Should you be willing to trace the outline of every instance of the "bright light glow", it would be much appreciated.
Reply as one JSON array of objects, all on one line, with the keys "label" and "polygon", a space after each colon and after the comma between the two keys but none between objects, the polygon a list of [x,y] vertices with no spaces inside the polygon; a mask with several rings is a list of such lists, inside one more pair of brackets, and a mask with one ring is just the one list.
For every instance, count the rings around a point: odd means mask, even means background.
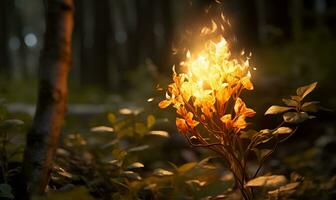
[{"label": "bright light glow", "polygon": [[[187,51],[185,57],[187,58],[179,64],[183,66],[183,73],[177,73],[173,66],[173,82],[168,86],[168,90],[166,94],[166,100],[160,102],[159,106],[162,108],[172,105],[176,110],[178,116],[176,120],[176,124],[179,131],[183,133],[193,133],[195,127],[199,124],[212,124],[213,127],[226,127],[218,131],[239,133],[239,131],[247,126],[245,118],[253,116],[256,113],[251,109],[246,107],[242,99],[239,97],[243,89],[252,90],[253,86],[251,79],[250,67],[248,58],[243,50],[238,56],[233,56],[230,51],[228,42],[223,36],[215,40],[209,39],[199,52]],[[218,27],[214,21],[212,21],[211,27],[203,27],[199,35],[204,36],[215,33]]]},{"label": "bright light glow", "polygon": [[32,33],[30,33],[26,35],[24,39],[25,44],[29,47],[35,47],[33,46],[37,45],[38,40],[37,39],[36,35]]}]

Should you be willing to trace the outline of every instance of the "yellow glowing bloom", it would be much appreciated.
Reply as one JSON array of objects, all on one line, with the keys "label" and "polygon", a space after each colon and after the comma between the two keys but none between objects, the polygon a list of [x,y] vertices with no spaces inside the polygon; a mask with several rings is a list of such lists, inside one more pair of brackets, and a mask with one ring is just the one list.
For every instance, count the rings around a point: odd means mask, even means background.
[{"label": "yellow glowing bloom", "polygon": [[171,105],[177,110],[176,112],[180,117],[176,119],[176,124],[179,131],[185,133],[195,128],[201,121],[203,127],[207,129],[210,127],[218,129],[224,125],[226,130],[217,130],[225,132],[236,132],[247,127],[246,117],[251,117],[256,113],[251,109],[246,107],[245,103],[238,97],[243,89],[252,90],[253,86],[251,78],[249,63],[247,58],[232,56],[227,42],[222,36],[218,41],[210,40],[206,42],[203,49],[197,53],[187,52],[185,61],[181,62],[185,70],[181,73],[177,73],[173,66],[173,82],[168,86],[166,99],[159,103],[160,108],[165,108]]}]

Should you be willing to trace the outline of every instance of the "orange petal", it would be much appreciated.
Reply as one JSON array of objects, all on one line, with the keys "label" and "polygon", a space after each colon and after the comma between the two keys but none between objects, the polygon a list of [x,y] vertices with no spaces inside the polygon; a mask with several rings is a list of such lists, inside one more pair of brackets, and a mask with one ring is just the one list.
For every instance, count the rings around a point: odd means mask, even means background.
[{"label": "orange petal", "polygon": [[234,106],[235,113],[238,114],[240,113],[243,107],[245,107],[245,103],[241,100],[243,99],[237,98]]},{"label": "orange petal", "polygon": [[232,119],[232,118],[231,114],[227,114],[223,116],[219,119],[224,123],[227,123],[228,121]]},{"label": "orange petal", "polygon": [[184,106],[179,106],[176,111],[176,113],[182,116],[186,115],[187,113],[187,112]]},{"label": "orange petal", "polygon": [[246,128],[247,124],[245,120],[245,116],[244,115],[240,115],[236,121],[234,123],[234,127],[239,128],[237,129],[242,129]]},{"label": "orange petal", "polygon": [[243,77],[241,80],[241,82],[244,88],[246,88],[248,90],[253,90],[253,86],[252,82],[251,82],[249,77]]},{"label": "orange petal", "polygon": [[180,118],[176,118],[176,125],[179,132],[184,133],[188,132],[188,126],[185,120]]},{"label": "orange petal", "polygon": [[256,113],[253,109],[247,108],[245,108],[243,112],[243,114],[247,117],[251,117],[255,115]]},{"label": "orange petal", "polygon": [[163,109],[167,107],[171,104],[171,101],[167,100],[164,100],[159,103],[159,107]]}]

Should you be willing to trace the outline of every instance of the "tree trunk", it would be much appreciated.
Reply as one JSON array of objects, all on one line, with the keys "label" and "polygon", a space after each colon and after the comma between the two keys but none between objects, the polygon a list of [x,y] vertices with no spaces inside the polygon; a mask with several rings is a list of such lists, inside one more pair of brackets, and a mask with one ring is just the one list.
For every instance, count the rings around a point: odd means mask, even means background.
[{"label": "tree trunk", "polygon": [[47,0],[47,4],[46,29],[44,46],[40,58],[39,85],[37,108],[33,122],[32,127],[28,133],[23,165],[23,171],[27,189],[28,195],[37,194],[42,194],[45,190],[50,178],[54,155],[58,145],[60,131],[66,108],[67,90],[67,80],[69,68],[71,61],[71,38],[73,26],[73,0]]}]

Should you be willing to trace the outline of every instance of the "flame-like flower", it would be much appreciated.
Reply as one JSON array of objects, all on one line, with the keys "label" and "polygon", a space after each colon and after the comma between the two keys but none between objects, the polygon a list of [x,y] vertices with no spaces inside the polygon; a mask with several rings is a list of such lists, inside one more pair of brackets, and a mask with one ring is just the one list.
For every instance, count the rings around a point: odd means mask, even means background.
[{"label": "flame-like flower", "polygon": [[[222,36],[218,41],[208,40],[205,44],[203,49],[198,53],[192,54],[189,50],[186,55],[186,59],[182,64],[187,70],[178,74],[173,66],[173,82],[168,87],[166,95],[166,99],[159,103],[159,107],[165,108],[171,105],[176,108],[178,117],[175,121],[179,131],[185,133],[194,133],[199,123],[205,128],[216,132],[229,133],[237,133],[248,125],[245,121],[246,117],[251,117],[256,113],[251,109],[246,107],[245,103],[239,97],[243,89],[252,90],[253,86],[250,79],[251,77],[248,58],[243,58],[242,54],[240,58],[235,58],[231,55],[227,41]],[[213,25],[212,29],[217,28]]]}]

